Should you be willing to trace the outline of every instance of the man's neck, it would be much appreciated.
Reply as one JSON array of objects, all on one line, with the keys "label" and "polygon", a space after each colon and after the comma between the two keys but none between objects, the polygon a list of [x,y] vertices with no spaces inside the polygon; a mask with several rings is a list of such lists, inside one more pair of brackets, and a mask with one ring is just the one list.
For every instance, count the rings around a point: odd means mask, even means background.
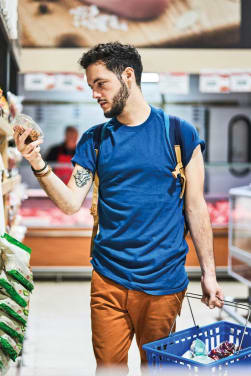
[{"label": "man's neck", "polygon": [[143,96],[141,92],[139,93],[135,93],[138,95],[131,95],[128,99],[125,107],[123,111],[117,118],[118,121],[129,126],[136,126],[141,124],[146,121],[150,114],[151,110],[150,106],[148,105]]}]

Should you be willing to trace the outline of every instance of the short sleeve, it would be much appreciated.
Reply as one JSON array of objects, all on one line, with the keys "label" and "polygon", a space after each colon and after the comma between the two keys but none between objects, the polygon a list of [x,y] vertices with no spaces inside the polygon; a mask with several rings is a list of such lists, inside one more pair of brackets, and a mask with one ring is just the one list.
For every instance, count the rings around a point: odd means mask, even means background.
[{"label": "short sleeve", "polygon": [[95,126],[86,131],[82,136],[77,144],[75,153],[71,161],[74,167],[76,163],[85,168],[91,171],[94,176],[96,169],[96,155],[95,148],[94,144],[95,132],[97,126]]},{"label": "short sleeve", "polygon": [[201,151],[204,152],[205,148],[205,144],[204,140],[200,139],[198,132],[194,126],[182,119],[180,124],[181,128],[181,133],[180,131],[181,136],[182,146],[182,158],[183,166],[186,167],[190,160],[192,156],[194,150],[199,144],[201,147]]}]

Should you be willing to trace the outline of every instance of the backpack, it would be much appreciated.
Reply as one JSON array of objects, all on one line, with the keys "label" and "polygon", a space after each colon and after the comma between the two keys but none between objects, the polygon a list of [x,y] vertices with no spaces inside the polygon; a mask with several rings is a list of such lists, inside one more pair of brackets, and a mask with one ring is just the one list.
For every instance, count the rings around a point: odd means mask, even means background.
[{"label": "backpack", "polygon": [[[181,181],[182,189],[180,195],[180,199],[182,199],[184,195],[186,182],[186,178],[184,172],[184,168],[182,163],[181,144],[182,146],[181,133],[181,122],[179,118],[172,116],[167,115],[164,111],[164,118],[166,133],[167,142],[169,143],[174,154],[174,157],[177,163],[175,168],[172,172],[173,177],[176,179],[179,177]],[[90,212],[94,219],[93,229],[92,233],[90,251],[90,255],[91,257],[94,244],[94,240],[98,230],[99,219],[98,214],[98,201],[99,179],[96,168],[94,180],[92,203],[91,207]],[[184,227],[184,236],[186,236],[189,230],[188,225],[185,214],[184,205],[184,199],[183,202],[183,213],[185,222]],[[102,126],[100,140],[100,145],[104,137],[105,130],[109,122],[107,122]],[[98,149],[95,149],[96,155],[96,159],[98,156]]]}]

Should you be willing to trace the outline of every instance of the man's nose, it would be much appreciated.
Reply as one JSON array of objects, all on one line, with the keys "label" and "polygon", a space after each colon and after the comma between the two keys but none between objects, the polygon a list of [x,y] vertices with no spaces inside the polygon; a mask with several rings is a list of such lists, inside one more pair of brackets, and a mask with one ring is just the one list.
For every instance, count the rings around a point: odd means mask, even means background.
[{"label": "man's nose", "polygon": [[98,91],[93,89],[93,98],[96,99],[100,98],[101,95],[100,94]]}]

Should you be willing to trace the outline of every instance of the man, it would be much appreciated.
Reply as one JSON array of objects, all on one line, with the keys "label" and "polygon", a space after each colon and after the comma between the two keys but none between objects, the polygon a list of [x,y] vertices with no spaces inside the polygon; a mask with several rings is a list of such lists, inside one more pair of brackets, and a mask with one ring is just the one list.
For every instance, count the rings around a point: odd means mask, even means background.
[{"label": "man", "polygon": [[[45,161],[54,162],[58,164],[64,164],[64,166],[58,166],[54,168],[54,172],[63,182],[67,184],[70,178],[72,171],[71,165],[70,165],[72,157],[74,156],[75,151],[78,138],[78,131],[76,127],[68,125],[65,129],[64,139],[63,143],[53,146],[50,148],[45,157]],[[69,166],[66,165],[69,164]]]},{"label": "man", "polygon": [[[95,239],[92,261],[93,269],[91,292],[91,309],[93,345],[98,367],[113,365],[126,365],[129,347],[135,333],[140,352],[142,364],[146,363],[146,357],[141,345],[168,335],[180,310],[188,282],[184,266],[187,250],[187,245],[184,236],[184,219],[180,200],[181,182],[173,178],[172,172],[176,165],[171,146],[166,139],[163,111],[149,106],[144,99],[140,88],[142,69],[141,57],[134,47],[116,42],[98,45],[83,55],[79,63],[86,71],[87,80],[95,98],[103,110],[105,116],[110,119],[101,138],[102,124],[91,128],[84,133],[78,144],[73,161],[75,165],[73,173],[67,186],[56,177],[44,163],[40,155],[38,141],[26,146],[24,141],[30,130],[18,137],[18,126],[14,135],[18,148],[30,163],[42,186],[58,207],[68,214],[78,211],[91,186],[94,174],[97,168],[100,183],[99,190],[99,232]],[[206,203],[203,196],[204,170],[201,148],[204,148],[204,142],[200,140],[194,127],[182,120],[182,142],[183,160],[187,182],[186,186],[185,209],[192,237],[196,248],[202,272],[201,280],[203,295],[202,301],[211,308],[222,306],[223,294],[216,280],[211,227]],[[100,150],[96,159],[95,148]]]}]

